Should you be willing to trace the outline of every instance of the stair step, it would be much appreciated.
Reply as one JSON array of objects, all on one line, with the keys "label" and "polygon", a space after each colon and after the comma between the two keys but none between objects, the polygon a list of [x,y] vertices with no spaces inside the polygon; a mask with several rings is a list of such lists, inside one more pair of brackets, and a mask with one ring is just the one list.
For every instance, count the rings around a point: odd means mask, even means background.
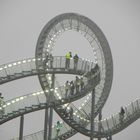
[{"label": "stair step", "polygon": [[37,72],[37,70],[31,70],[32,75],[33,74],[36,74]]},{"label": "stair step", "polygon": [[46,105],[46,103],[40,103],[41,108],[42,107],[45,107]]},{"label": "stair step", "polygon": [[25,107],[26,110],[29,111],[33,109],[32,107]]},{"label": "stair step", "polygon": [[2,114],[0,117],[0,119],[6,118],[7,116],[7,114]]},{"label": "stair step", "polygon": [[7,116],[9,116],[13,115],[13,113],[7,113]]},{"label": "stair step", "polygon": [[1,80],[6,80],[8,78],[6,77],[1,77]]},{"label": "stair step", "polygon": [[19,112],[25,112],[27,110],[25,109],[19,109]]},{"label": "stair step", "polygon": [[19,112],[17,111],[13,111],[14,114],[17,114]]},{"label": "stair step", "polygon": [[12,79],[15,78],[15,75],[8,75],[8,77]]},{"label": "stair step", "polygon": [[32,109],[33,107],[35,109],[40,107],[40,105],[32,105]]},{"label": "stair step", "polygon": [[24,75],[29,74],[31,74],[31,71],[22,71],[22,72]]}]

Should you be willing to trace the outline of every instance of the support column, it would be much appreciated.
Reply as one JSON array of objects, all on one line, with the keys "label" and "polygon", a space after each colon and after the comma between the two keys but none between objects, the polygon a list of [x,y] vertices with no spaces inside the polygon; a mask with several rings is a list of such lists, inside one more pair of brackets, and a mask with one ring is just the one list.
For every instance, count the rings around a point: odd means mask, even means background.
[{"label": "support column", "polygon": [[19,136],[19,140],[23,140],[23,134],[24,122],[24,116],[23,114],[20,118],[20,129]]},{"label": "support column", "polygon": [[[102,119],[102,109],[99,113],[98,120],[101,121]],[[99,132],[101,132],[101,127],[99,125]],[[101,138],[98,138],[98,140],[101,140]]]},{"label": "support column", "polygon": [[90,129],[91,131],[91,135],[90,140],[93,140],[94,136],[93,135],[95,129],[94,122],[95,114],[94,116],[95,108],[95,90],[93,88],[92,95],[92,100],[91,113],[91,129]]},{"label": "support column", "polygon": [[[51,103],[50,101],[49,115],[49,127],[48,136],[48,140],[51,140],[52,133],[52,129],[53,115],[53,110],[52,103],[54,95],[54,90],[51,92],[50,93],[50,99]],[[52,74],[52,83],[51,87],[53,90],[55,86],[55,76],[56,75]]]},{"label": "support column", "polygon": [[[49,106],[49,108],[46,108],[45,111],[45,115],[44,130],[44,140],[51,140],[52,134],[52,129],[53,115],[53,101],[52,103],[54,95],[53,91],[49,90],[50,92],[49,93],[49,97],[48,95],[49,100],[46,99],[46,102]],[[51,89],[54,89],[55,83],[55,76],[56,75],[52,74],[52,80]]]},{"label": "support column", "polygon": [[45,111],[45,115],[44,128],[44,140],[47,140],[47,133],[48,121],[48,108],[46,108]]},{"label": "support column", "polygon": [[49,114],[49,127],[48,140],[51,140],[52,132],[52,127],[53,115],[53,109],[54,108],[50,107]]}]

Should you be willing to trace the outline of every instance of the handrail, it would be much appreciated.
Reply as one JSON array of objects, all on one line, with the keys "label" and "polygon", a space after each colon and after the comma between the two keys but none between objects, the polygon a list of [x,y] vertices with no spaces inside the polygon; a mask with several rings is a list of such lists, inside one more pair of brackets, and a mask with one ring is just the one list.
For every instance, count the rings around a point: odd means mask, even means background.
[{"label": "handrail", "polygon": [[[115,114],[113,114],[109,117],[100,121],[95,121],[95,126],[94,137],[99,138],[99,137],[102,138],[106,137],[110,134],[111,135],[113,135],[119,132],[127,127],[135,121],[140,118],[140,99],[135,100],[137,101],[132,102],[126,106],[124,107],[127,111],[127,114],[125,111],[124,119],[120,121],[120,117],[119,116],[120,112],[119,112]],[[24,140],[28,140],[25,138],[29,137],[31,138],[36,136],[34,134],[38,135],[38,133],[42,133],[44,131],[40,131],[38,132],[37,132],[33,134],[27,135],[29,136],[24,136]],[[90,130],[89,133],[88,132],[87,136],[90,136]],[[11,140],[18,140],[18,138],[14,139]],[[99,127],[101,127],[100,131],[99,132]],[[64,130],[60,129],[61,132],[64,132],[62,131]],[[65,132],[61,134],[62,136]],[[74,133],[70,134],[73,135],[74,135]],[[132,109],[134,106],[134,110]],[[54,128],[55,127],[51,128],[54,129]],[[54,140],[54,138],[51,139]],[[34,139],[29,139],[32,140]],[[70,131],[69,129],[68,131]]]},{"label": "handrail", "polygon": [[[19,111],[19,109],[21,110],[29,107],[36,106],[40,107],[39,105],[42,104],[46,104],[45,96],[44,91],[38,91],[40,92],[36,92],[15,98],[11,100],[6,101],[2,108],[0,108],[0,109],[4,108],[5,109],[5,113],[4,116],[9,115],[9,113],[11,117],[13,111]],[[98,75],[100,74],[98,70],[97,72],[93,74],[94,75],[90,77],[86,77],[86,73],[83,77],[85,85],[85,86],[84,90],[79,91],[82,93],[77,93],[72,96],[69,97],[69,101],[65,96],[65,87],[63,86],[57,87],[54,89],[50,89],[56,91],[57,88],[58,90],[55,95],[55,104],[58,105],[65,104],[65,103],[73,101],[77,99],[81,98],[90,92],[96,85],[100,80],[100,79]],[[88,82],[90,78],[91,79],[92,79],[95,78],[94,82],[95,82],[93,86],[93,84]],[[63,91],[63,95],[62,93],[57,92],[59,91],[59,88],[61,88],[61,92]],[[3,120],[2,117],[0,123],[4,121]],[[45,91],[45,93],[48,92],[50,91]],[[26,113],[26,112],[27,111],[23,112]],[[61,94],[61,96],[59,95]],[[43,108],[39,108],[41,109]],[[97,77],[99,78],[96,78]]]},{"label": "handrail", "polygon": [[[28,76],[37,75],[38,73],[38,69],[37,71],[36,65],[36,61],[41,61],[41,62],[45,60],[45,58],[36,58],[38,59],[32,58],[28,58],[30,59],[25,59],[18,61],[10,63],[5,64],[0,66],[0,84],[2,84],[6,82]],[[54,56],[53,66],[53,70],[49,71],[47,70],[50,70],[50,66],[48,69],[46,65],[46,67],[45,71],[39,71],[41,73],[45,73],[50,72],[50,73],[54,71],[57,72],[62,72],[60,71],[56,71],[60,69],[60,68],[63,69],[63,72],[68,73],[68,72],[65,67],[65,57],[63,56]],[[86,72],[92,68],[93,66],[94,68],[94,62],[92,62],[92,61],[79,58],[79,60],[77,66],[77,71],[76,71],[78,74],[78,70],[85,72]],[[73,61],[71,58],[71,62],[70,69],[74,69]],[[84,67],[82,70],[81,67],[83,62]],[[85,63],[87,63],[89,64],[85,66]],[[61,64],[60,62],[61,60]],[[69,72],[70,74],[70,71]]]}]

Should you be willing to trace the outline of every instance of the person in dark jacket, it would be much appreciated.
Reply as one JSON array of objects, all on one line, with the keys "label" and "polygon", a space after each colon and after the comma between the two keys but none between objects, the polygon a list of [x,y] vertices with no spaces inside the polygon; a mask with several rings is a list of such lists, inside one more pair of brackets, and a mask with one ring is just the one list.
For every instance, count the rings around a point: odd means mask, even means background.
[{"label": "person in dark jacket", "polygon": [[69,115],[70,113],[70,119],[73,119],[73,108],[71,106],[70,110]]},{"label": "person in dark jacket", "polygon": [[49,57],[50,63],[50,68],[53,68],[53,57],[51,53]]},{"label": "person in dark jacket", "polygon": [[122,106],[119,114],[120,118],[120,122],[123,123],[125,112],[124,108]]},{"label": "person in dark jacket", "polygon": [[84,82],[83,77],[80,78],[80,82],[81,90],[85,89],[84,88]]},{"label": "person in dark jacket", "polygon": [[71,81],[70,84],[70,96],[73,96],[74,95],[74,91],[75,87],[73,81]]},{"label": "person in dark jacket", "polygon": [[70,85],[69,81],[66,81],[65,86],[65,97],[67,100],[68,96],[68,92],[70,89]]},{"label": "person in dark jacket", "polygon": [[3,96],[2,98],[2,93],[0,93],[0,117],[2,117],[5,112],[4,108],[3,107],[4,103],[5,105],[4,98]]},{"label": "person in dark jacket", "polygon": [[76,76],[76,79],[74,83],[76,89],[76,93],[80,92],[79,91],[80,83],[80,78],[79,80],[78,76]]},{"label": "person in dark jacket", "polygon": [[73,57],[74,61],[74,69],[77,70],[77,67],[79,58],[77,54]]}]

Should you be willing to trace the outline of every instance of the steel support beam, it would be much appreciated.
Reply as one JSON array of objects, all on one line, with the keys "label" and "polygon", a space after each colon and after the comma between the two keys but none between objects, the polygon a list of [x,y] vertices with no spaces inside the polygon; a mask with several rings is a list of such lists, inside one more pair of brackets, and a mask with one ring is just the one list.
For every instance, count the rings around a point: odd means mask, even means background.
[{"label": "steel support beam", "polygon": [[[54,91],[50,92],[50,105],[51,105],[49,109],[49,127],[48,136],[48,140],[51,140],[52,134],[52,128],[53,114],[53,106],[52,108],[53,103],[52,105],[54,95]],[[51,88],[54,89],[55,85],[55,76],[56,75],[52,74],[52,83]]]},{"label": "steel support beam", "polygon": [[45,115],[44,128],[44,140],[47,140],[47,136],[48,124],[48,108],[46,108],[45,111]]},{"label": "steel support beam", "polygon": [[[44,130],[44,140],[51,140],[52,134],[52,129],[53,115],[53,106],[52,108],[53,104],[53,99],[54,95],[53,91],[50,90],[48,98],[50,99],[48,101],[46,97],[46,105],[47,103],[50,107],[45,109],[45,115]],[[53,89],[55,85],[55,76],[56,75],[52,74],[52,80],[51,89]]]},{"label": "steel support beam", "polygon": [[23,140],[23,134],[24,122],[24,116],[23,114],[20,118],[20,129],[19,136],[19,140]]},{"label": "steel support beam", "polygon": [[[103,120],[102,119],[102,109],[99,113],[98,118],[99,121]],[[99,126],[98,130],[99,128],[99,132],[101,132],[101,127]],[[98,138],[98,140],[101,140],[101,138]]]},{"label": "steel support beam", "polygon": [[51,140],[52,134],[52,128],[53,114],[53,108],[51,106],[49,109],[49,129],[48,136],[48,140]]},{"label": "steel support beam", "polygon": [[92,95],[92,100],[91,113],[91,130],[90,128],[91,132],[91,135],[90,140],[93,140],[94,136],[93,133],[94,135],[95,125],[94,127],[94,122],[95,114],[94,116],[95,108],[95,90],[93,88]]}]

